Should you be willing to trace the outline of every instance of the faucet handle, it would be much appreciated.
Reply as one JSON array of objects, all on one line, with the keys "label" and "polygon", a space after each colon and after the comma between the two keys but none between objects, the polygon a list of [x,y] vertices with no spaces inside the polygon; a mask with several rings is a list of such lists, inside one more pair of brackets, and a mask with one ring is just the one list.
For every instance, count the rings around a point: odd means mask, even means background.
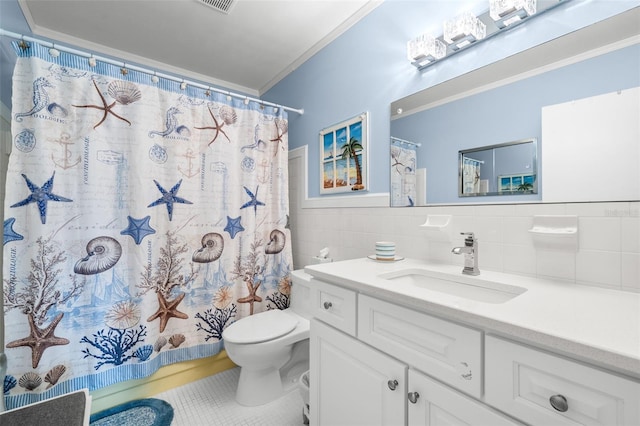
[{"label": "faucet handle", "polygon": [[474,233],[472,232],[462,232],[459,234],[467,236],[467,238],[473,239],[474,237]]}]

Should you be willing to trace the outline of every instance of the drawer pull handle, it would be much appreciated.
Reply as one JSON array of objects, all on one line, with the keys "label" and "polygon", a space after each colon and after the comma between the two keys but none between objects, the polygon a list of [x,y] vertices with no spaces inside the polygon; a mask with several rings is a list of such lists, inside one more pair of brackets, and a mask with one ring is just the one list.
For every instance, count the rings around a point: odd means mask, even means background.
[{"label": "drawer pull handle", "polygon": [[568,409],[568,403],[566,398],[562,395],[554,395],[550,397],[549,401],[552,407],[556,410],[560,412],[566,412]]},{"label": "drawer pull handle", "polygon": [[332,303],[328,301],[325,301],[323,305],[325,310],[329,310],[332,306]]},{"label": "drawer pull handle", "polygon": [[388,386],[391,391],[395,391],[398,385],[399,384],[397,380],[389,380],[388,382]]},{"label": "drawer pull handle", "polygon": [[408,398],[410,402],[414,404],[418,402],[417,401],[419,397],[419,393],[417,392],[412,392],[408,393]]}]

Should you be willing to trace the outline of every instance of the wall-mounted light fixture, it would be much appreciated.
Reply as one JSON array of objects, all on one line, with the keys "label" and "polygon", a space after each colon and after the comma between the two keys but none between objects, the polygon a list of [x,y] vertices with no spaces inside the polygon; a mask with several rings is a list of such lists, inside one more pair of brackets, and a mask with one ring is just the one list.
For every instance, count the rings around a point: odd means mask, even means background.
[{"label": "wall-mounted light fixture", "polygon": [[428,34],[423,34],[414,39],[409,41],[407,45],[407,50],[408,58],[411,62],[428,64],[444,57],[446,53],[446,47],[443,42]]},{"label": "wall-mounted light fixture", "polygon": [[537,0],[490,0],[490,15],[500,29],[516,23],[535,14],[536,12]]},{"label": "wall-mounted light fixture", "polygon": [[571,0],[488,0],[489,10],[477,17],[468,11],[444,22],[443,33],[439,38],[429,34],[423,34],[407,42],[407,56],[412,65],[421,70],[439,61],[447,58],[455,54],[495,35],[508,30],[530,19]]},{"label": "wall-mounted light fixture", "polygon": [[485,38],[486,34],[486,25],[479,20],[476,16],[469,12],[466,12],[456,17],[448,20],[444,22],[444,32],[443,39],[449,44],[453,50],[458,50],[472,43]]}]

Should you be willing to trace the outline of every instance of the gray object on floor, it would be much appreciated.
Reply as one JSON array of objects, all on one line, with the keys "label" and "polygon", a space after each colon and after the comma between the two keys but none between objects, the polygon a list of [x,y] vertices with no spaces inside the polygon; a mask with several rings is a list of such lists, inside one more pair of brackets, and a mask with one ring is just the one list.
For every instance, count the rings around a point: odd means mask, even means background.
[{"label": "gray object on floor", "polygon": [[0,413],[0,425],[41,426],[45,425],[50,426],[81,426],[88,425],[90,396],[86,390],[82,390],[32,404]]}]

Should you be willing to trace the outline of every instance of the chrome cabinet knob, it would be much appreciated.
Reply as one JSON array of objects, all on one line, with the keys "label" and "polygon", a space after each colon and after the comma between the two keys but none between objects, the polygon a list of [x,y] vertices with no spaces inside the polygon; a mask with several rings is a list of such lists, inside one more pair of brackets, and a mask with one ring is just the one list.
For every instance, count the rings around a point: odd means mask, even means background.
[{"label": "chrome cabinet knob", "polygon": [[549,398],[549,401],[552,407],[556,410],[560,412],[566,412],[568,409],[568,403],[566,398],[562,395],[554,395]]},{"label": "chrome cabinet knob", "polygon": [[323,306],[325,310],[329,310],[332,306],[332,303],[328,301],[325,301],[323,304]]},{"label": "chrome cabinet knob", "polygon": [[388,382],[388,386],[390,390],[395,391],[398,385],[399,384],[397,380],[393,379],[395,380],[389,380]]},{"label": "chrome cabinet knob", "polygon": [[414,404],[418,402],[417,401],[419,397],[419,393],[417,392],[409,392],[408,394],[408,398],[410,402]]}]

